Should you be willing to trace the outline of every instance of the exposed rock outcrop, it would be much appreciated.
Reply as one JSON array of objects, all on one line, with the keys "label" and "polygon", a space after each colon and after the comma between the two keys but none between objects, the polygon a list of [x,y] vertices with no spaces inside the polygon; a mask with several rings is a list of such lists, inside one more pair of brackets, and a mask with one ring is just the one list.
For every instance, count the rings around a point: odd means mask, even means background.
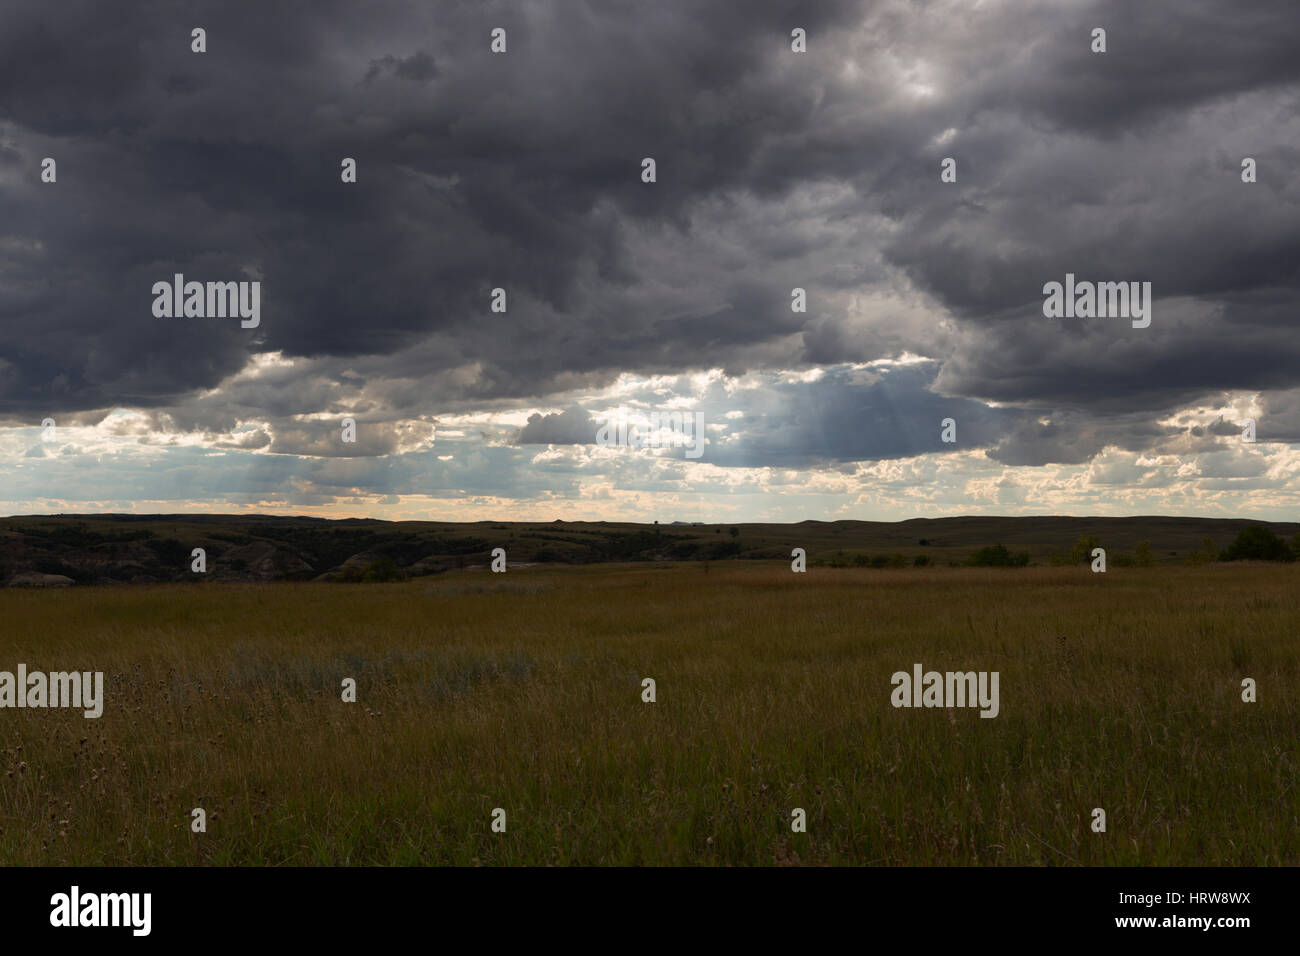
[{"label": "exposed rock outcrop", "polygon": [[70,577],[63,575],[34,572],[21,572],[12,576],[7,583],[9,587],[57,588],[68,587],[74,585],[74,580]]},{"label": "exposed rock outcrop", "polygon": [[311,566],[296,555],[267,542],[254,542],[233,548],[214,557],[209,554],[208,563],[208,575],[211,580],[262,580],[267,581],[307,575],[313,572]]}]

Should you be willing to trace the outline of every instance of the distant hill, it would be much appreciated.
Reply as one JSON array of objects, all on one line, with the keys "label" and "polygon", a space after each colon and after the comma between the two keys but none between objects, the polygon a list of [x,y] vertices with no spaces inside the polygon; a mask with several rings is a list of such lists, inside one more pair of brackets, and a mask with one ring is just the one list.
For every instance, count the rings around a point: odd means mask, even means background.
[{"label": "distant hill", "polygon": [[[510,564],[789,559],[792,548],[804,547],[810,565],[862,563],[868,558],[901,556],[897,564],[927,558],[934,565],[961,564],[977,549],[1000,543],[1040,564],[1067,552],[1081,535],[1094,535],[1110,554],[1130,552],[1146,540],[1155,563],[1180,563],[1207,538],[1222,550],[1246,527],[1262,524],[1289,541],[1300,531],[1300,523],[1154,516],[1115,518],[1065,517],[957,517],[886,522],[847,521],[788,524],[652,524],[593,522],[482,522],[462,523],[235,515],[64,515],[0,518],[0,582],[8,585],[144,583],[169,581],[382,580],[432,574],[490,564],[492,548],[505,547]],[[190,571],[192,549],[205,549],[208,572],[201,576]]]}]

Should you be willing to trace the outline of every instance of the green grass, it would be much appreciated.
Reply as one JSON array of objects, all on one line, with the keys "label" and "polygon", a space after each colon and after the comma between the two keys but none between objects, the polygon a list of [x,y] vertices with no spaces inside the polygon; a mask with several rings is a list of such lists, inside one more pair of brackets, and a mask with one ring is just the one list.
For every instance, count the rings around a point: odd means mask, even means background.
[{"label": "green grass", "polygon": [[[1299,567],[1254,565],[1126,569],[1093,576],[1086,568],[837,570],[742,563],[520,569],[501,576],[482,571],[376,585],[272,584],[0,591],[0,668],[104,670],[106,711],[98,721],[64,710],[0,710],[0,864],[952,864],[1227,865],[1300,863],[1300,798],[1297,794]],[[999,670],[1001,716],[981,720],[977,709],[893,709],[890,675],[919,661],[931,670]],[[1259,703],[1241,702],[1241,678],[1258,681]],[[358,703],[339,700],[344,676],[358,680]],[[1108,833],[1090,832],[1091,808],[1106,809]],[[207,833],[189,831],[191,808],[207,810]],[[808,833],[791,833],[792,808],[807,810]],[[658,703],[641,702],[641,678],[656,679]],[[492,808],[507,810],[507,833],[490,832]]]}]

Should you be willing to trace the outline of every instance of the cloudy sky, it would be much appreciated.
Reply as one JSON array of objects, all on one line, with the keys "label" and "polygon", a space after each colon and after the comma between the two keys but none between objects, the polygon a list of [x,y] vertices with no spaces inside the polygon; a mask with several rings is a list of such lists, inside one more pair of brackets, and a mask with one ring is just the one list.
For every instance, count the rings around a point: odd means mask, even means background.
[{"label": "cloudy sky", "polygon": [[[278,0],[261,4],[7,0],[0,14],[0,513],[238,511],[440,519],[882,520],[951,514],[1191,514],[1293,519],[1300,501],[1300,16],[1293,0],[934,0],[367,0]],[[1044,317],[1044,285],[1070,274],[1087,281],[1151,282],[1153,319]],[[155,316],[153,286],[179,273],[188,281],[260,281],[260,319]],[[657,448],[598,443],[598,429],[621,412],[633,422],[675,411],[705,423],[706,440],[694,458],[667,427]],[[342,182],[342,159],[356,159],[356,183]],[[1255,159],[1257,182],[1243,183],[1242,159]],[[194,27],[206,30],[206,53],[192,51]],[[505,29],[506,52],[491,51],[493,29]],[[956,160],[956,182],[940,180],[944,159]],[[791,50],[794,29],[806,31],[806,53]],[[1245,419],[1256,420],[1256,443],[1241,440]],[[505,312],[492,311],[493,289],[506,290]]]}]

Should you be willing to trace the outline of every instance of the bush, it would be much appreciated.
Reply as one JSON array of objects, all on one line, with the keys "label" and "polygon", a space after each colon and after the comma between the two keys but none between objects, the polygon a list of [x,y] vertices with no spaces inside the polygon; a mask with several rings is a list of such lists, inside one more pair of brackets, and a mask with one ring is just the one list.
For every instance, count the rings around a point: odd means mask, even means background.
[{"label": "bush", "polygon": [[1084,535],[1077,540],[1070,553],[1069,564],[1091,563],[1093,550],[1101,546],[1100,541],[1095,535]]},{"label": "bush", "polygon": [[1231,546],[1220,555],[1219,560],[1224,561],[1249,560],[1276,561],[1291,562],[1297,557],[1287,543],[1270,529],[1264,526],[1252,526],[1241,531]]},{"label": "bush", "polygon": [[1133,554],[1117,553],[1111,557],[1111,563],[1118,567],[1150,567],[1154,562],[1149,542],[1141,541],[1136,544]]},{"label": "bush", "polygon": [[360,579],[364,583],[385,582],[402,580],[404,576],[394,561],[387,558],[370,563]]},{"label": "bush", "polygon": [[1018,567],[1027,566],[1029,562],[1029,552],[1020,552],[1014,555],[1001,544],[979,549],[970,556],[967,563],[971,566],[986,567]]},{"label": "bush", "polygon": [[913,563],[913,567],[926,567],[931,566],[933,562],[929,556],[925,555],[919,555],[914,558]]},{"label": "bush", "polygon": [[1202,538],[1202,546],[1200,550],[1195,549],[1190,552],[1186,559],[1186,564],[1194,566],[1202,565],[1216,560],[1217,550],[1211,538]]}]

